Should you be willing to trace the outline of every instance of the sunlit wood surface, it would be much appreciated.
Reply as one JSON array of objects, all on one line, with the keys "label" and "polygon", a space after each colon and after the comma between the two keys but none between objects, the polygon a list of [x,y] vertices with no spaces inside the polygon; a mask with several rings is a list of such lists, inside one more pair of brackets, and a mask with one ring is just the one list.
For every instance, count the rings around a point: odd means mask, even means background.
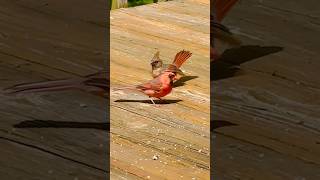
[{"label": "sunlit wood surface", "polygon": [[[173,1],[147,5],[133,8],[115,10],[111,12],[111,50],[110,54],[111,60],[111,143],[110,149],[111,161],[111,179],[209,179],[210,157],[210,110],[209,106],[210,100],[209,41],[210,30],[209,19],[209,1],[200,1],[186,0],[184,1]],[[183,49],[191,51],[193,55],[182,67],[188,77],[194,76],[195,78],[185,82],[183,86],[175,87],[171,94],[165,97],[159,108],[149,103],[148,97],[138,94],[112,90],[115,87],[138,84],[151,79],[150,68],[150,61],[156,51],[160,50],[160,57],[167,63],[171,63],[176,53]],[[159,158],[154,160],[154,156]]]}]

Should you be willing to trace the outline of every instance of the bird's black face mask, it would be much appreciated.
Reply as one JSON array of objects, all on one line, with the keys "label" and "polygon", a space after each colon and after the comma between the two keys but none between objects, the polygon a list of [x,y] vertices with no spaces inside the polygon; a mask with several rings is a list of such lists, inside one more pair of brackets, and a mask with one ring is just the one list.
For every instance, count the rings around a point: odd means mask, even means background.
[{"label": "bird's black face mask", "polygon": [[162,62],[160,61],[154,61],[151,63],[152,69],[154,69],[162,67]]}]

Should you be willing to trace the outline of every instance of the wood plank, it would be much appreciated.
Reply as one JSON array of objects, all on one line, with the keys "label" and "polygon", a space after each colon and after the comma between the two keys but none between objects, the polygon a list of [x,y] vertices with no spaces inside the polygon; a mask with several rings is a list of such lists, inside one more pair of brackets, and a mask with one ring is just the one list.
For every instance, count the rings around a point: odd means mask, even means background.
[{"label": "wood plank", "polygon": [[231,48],[221,42],[217,43],[221,51],[228,49],[224,54],[225,65],[219,64],[213,69],[219,69],[218,75],[229,72],[232,64],[243,62],[234,77],[224,78],[212,81],[214,96],[212,116],[215,120],[214,136],[211,140],[214,151],[215,176],[219,179],[319,179],[320,159],[319,132],[320,128],[319,95],[320,97],[318,71],[320,64],[318,60],[319,52],[319,25],[318,1],[291,1],[281,2],[273,0],[265,1],[257,1],[249,0],[238,3],[225,20],[224,24],[230,27],[231,31],[243,42],[242,46]]},{"label": "wood plank", "polygon": [[[103,25],[105,16],[100,13],[106,12],[104,0],[93,3],[85,0],[79,1],[58,2],[53,0],[39,1],[32,0],[22,1],[13,1],[5,0],[0,2],[0,96],[0,141],[1,145],[0,156],[0,175],[2,179],[106,179],[108,171],[107,147],[109,142],[108,137],[105,107],[107,103],[105,99],[83,92],[76,90],[13,95],[3,94],[2,89],[20,83],[28,83],[56,79],[82,76],[104,69],[105,51],[105,41],[100,37],[105,37],[105,29]],[[31,123],[28,128],[20,128],[16,126],[25,123]],[[60,124],[60,128],[53,128]]]},{"label": "wood plank", "polygon": [[[194,55],[181,67],[188,76],[197,76],[197,78],[186,82],[184,86],[174,88],[172,93],[164,98],[169,104],[161,104],[161,107],[155,107],[149,103],[148,98],[142,95],[132,93],[128,94],[117,91],[111,91],[111,176],[117,179],[123,178],[138,179],[210,179],[210,133],[209,128],[210,124],[209,107],[210,100],[209,41],[210,30],[209,17],[209,1],[199,1],[185,0],[183,1],[173,1],[147,5],[133,8],[115,10],[111,12],[111,68],[110,72],[111,80],[111,88],[121,86],[137,84],[151,79],[151,68],[149,63],[155,52],[160,50],[160,57],[167,63],[171,63],[176,53],[183,49],[191,51]],[[153,160],[153,156],[159,156],[158,160]],[[124,102],[117,102],[117,100],[124,100]]]}]

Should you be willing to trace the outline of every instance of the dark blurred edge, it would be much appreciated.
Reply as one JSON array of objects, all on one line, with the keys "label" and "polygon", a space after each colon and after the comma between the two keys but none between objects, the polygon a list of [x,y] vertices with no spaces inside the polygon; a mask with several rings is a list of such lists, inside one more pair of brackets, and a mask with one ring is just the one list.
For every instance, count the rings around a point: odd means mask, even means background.
[{"label": "dark blurred edge", "polygon": [[[213,129],[211,128],[213,125],[213,119],[212,114],[213,116],[212,109],[212,104],[214,100],[213,97],[213,89],[210,84],[210,180],[215,179],[214,176],[214,158],[213,160],[214,154],[214,148],[213,146],[214,144],[212,140],[213,140]],[[215,12],[214,7],[215,0],[210,0],[210,47],[213,47],[214,45],[214,34],[211,32],[213,32],[211,28],[213,27],[213,20]],[[212,71],[212,67],[210,65],[210,71]],[[211,51],[211,48],[210,49]],[[211,72],[210,73],[211,75]]]},{"label": "dark blurred edge", "polygon": [[[104,67],[105,67],[107,71],[107,75],[110,83],[110,14],[111,4],[111,0],[106,0],[105,12],[105,16],[104,18],[106,21],[105,35],[101,38],[105,40],[104,47],[105,45],[105,53],[104,58],[105,56],[104,63]],[[109,128],[107,132],[105,133],[107,134],[106,138],[108,138],[106,142],[109,142],[103,147],[106,147],[105,155],[106,159],[106,163],[107,167],[106,168],[108,172],[106,179],[110,179],[110,125],[107,127]],[[106,98],[106,113],[105,118],[107,123],[110,124],[110,100],[109,102],[110,97],[110,93],[107,93],[108,98]]]}]

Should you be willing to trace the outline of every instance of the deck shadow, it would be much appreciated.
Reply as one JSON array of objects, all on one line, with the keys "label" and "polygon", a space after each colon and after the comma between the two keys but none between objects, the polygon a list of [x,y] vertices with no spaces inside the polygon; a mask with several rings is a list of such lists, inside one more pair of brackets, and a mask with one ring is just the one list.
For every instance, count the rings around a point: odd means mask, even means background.
[{"label": "deck shadow", "polygon": [[66,128],[85,129],[95,129],[99,130],[110,131],[110,124],[109,122],[103,123],[82,122],[74,122],[64,121],[44,120],[26,120],[28,121],[23,121],[17,124],[13,125],[13,127],[18,128]]},{"label": "deck shadow", "polygon": [[261,57],[279,52],[283,50],[283,47],[275,46],[265,46],[251,45],[248,45],[244,46],[240,46],[242,47],[228,49],[225,51],[223,53],[218,61],[212,62],[210,64],[211,69],[210,76],[211,81],[214,81],[231,77],[235,76],[239,71],[240,70],[239,65],[243,64],[243,63],[251,61]]},{"label": "deck shadow", "polygon": [[[172,104],[177,103],[183,100],[168,100],[164,99],[162,100],[152,100],[156,103],[154,104]],[[143,103],[152,104],[151,100],[133,100],[119,99],[121,100],[117,100],[113,102],[138,102]]]},{"label": "deck shadow", "polygon": [[214,120],[210,122],[210,131],[212,132],[216,129],[223,127],[232,126],[236,126],[239,124],[232,123],[228,121],[222,120]]},{"label": "deck shadow", "polygon": [[190,81],[190,80],[198,78],[200,76],[184,76],[180,78],[180,79],[173,83],[173,87],[175,87],[184,86],[185,84],[185,82]]}]

